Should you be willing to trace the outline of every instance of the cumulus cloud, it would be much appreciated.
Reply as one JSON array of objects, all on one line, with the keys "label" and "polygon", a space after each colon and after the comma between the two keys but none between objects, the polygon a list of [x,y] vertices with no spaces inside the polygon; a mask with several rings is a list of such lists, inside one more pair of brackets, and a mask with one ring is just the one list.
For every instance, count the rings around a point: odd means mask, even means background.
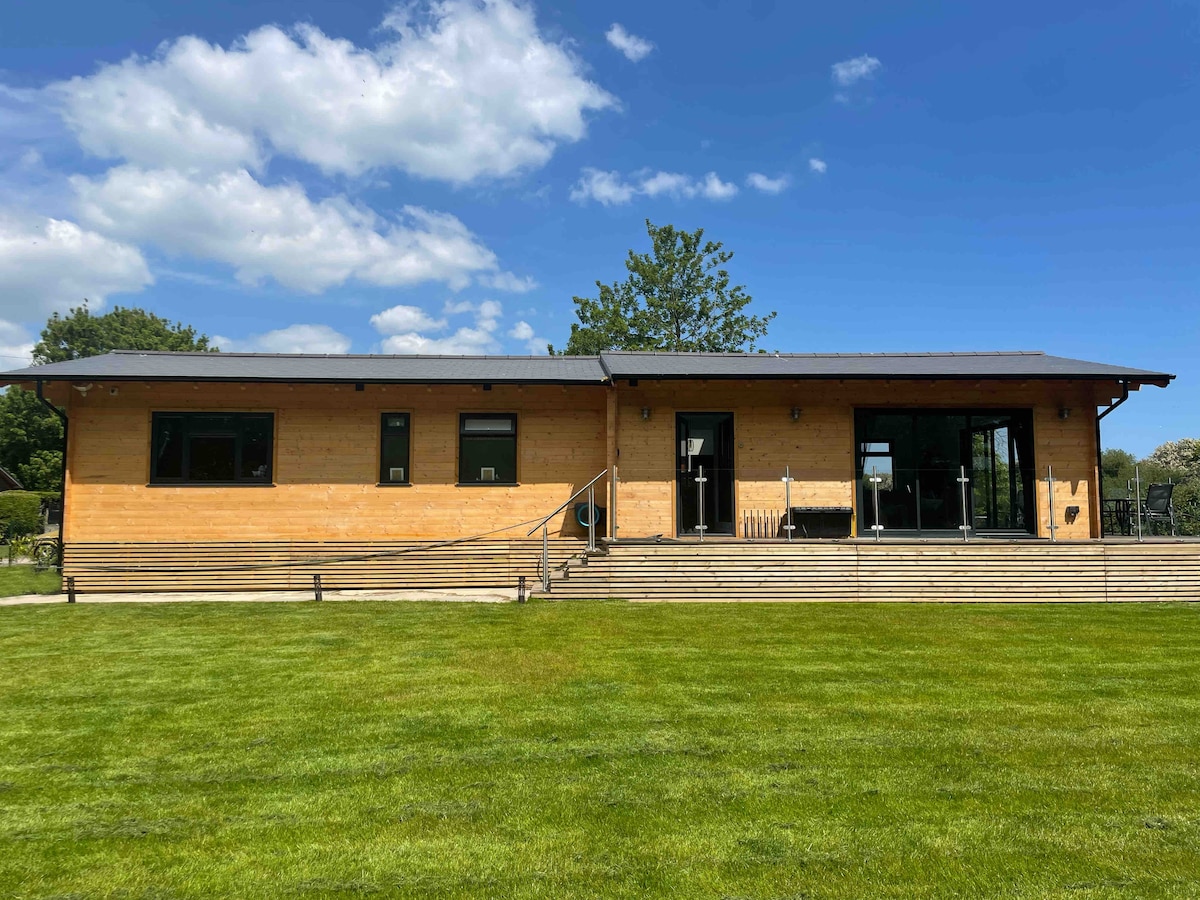
[{"label": "cumulus cloud", "polygon": [[[420,308],[408,306],[393,307],[372,317],[370,322],[384,337],[381,346],[383,352],[393,354],[407,354],[478,355],[496,352],[499,348],[496,333],[503,310],[500,303],[489,299],[478,303],[467,301],[447,301],[443,311],[443,318],[434,318]],[[434,335],[449,328],[447,316],[470,314],[474,317],[474,326],[464,326],[445,336]]]},{"label": "cumulus cloud", "polygon": [[152,58],[136,56],[52,86],[68,123],[89,152],[151,168],[259,171],[273,154],[287,155],[310,163],[325,172],[356,176],[373,169],[395,167],[415,175],[457,183],[507,175],[546,163],[560,143],[577,141],[585,135],[587,114],[617,106],[614,97],[584,77],[584,66],[564,45],[543,38],[530,5],[507,0],[445,0],[401,8],[384,19],[382,43],[365,48],[303,24],[286,31],[274,26],[261,27],[224,47],[186,36],[164,44]]},{"label": "cumulus cloud", "polygon": [[24,321],[89,300],[94,308],[102,305],[110,294],[139,291],[154,281],[142,255],[137,248],[83,228],[71,221],[43,217],[21,216],[0,211],[0,316]]},{"label": "cumulus cloud", "polygon": [[827,164],[825,161],[818,158],[810,158],[808,162],[810,171],[817,174],[824,174],[827,170]]},{"label": "cumulus cloud", "polygon": [[241,340],[218,336],[213,337],[213,343],[226,352],[308,353],[327,354],[345,354],[351,347],[351,339],[329,326],[316,324],[296,324],[275,330]]},{"label": "cumulus cloud", "polygon": [[862,80],[872,78],[881,66],[880,60],[864,53],[863,55],[836,63],[831,66],[831,76],[834,83],[841,87],[849,87]]},{"label": "cumulus cloud", "polygon": [[481,276],[477,279],[481,285],[506,292],[522,294],[534,290],[539,286],[536,280],[528,276],[517,276],[510,272],[502,272],[497,274]]},{"label": "cumulus cloud", "polygon": [[637,173],[627,180],[618,172],[584,168],[579,179],[570,191],[570,199],[581,204],[591,200],[607,206],[622,205],[629,202],[636,196],[658,197],[667,196],[677,199],[702,198],[712,200],[728,200],[738,193],[737,185],[721,180],[714,171],[699,179],[683,174],[660,171],[651,173],[647,170]]},{"label": "cumulus cloud", "polygon": [[372,316],[370,322],[381,334],[388,335],[410,331],[441,330],[448,325],[446,318],[435,319],[418,306],[397,305]]},{"label": "cumulus cloud", "polygon": [[752,173],[746,178],[747,185],[754,189],[767,194],[778,194],[785,190],[790,184],[790,177],[785,174],[776,178],[772,178],[760,173]]},{"label": "cumulus cloud", "polygon": [[530,355],[542,355],[547,354],[548,340],[535,334],[534,328],[527,321],[521,320],[508,332],[508,336],[524,343]]},{"label": "cumulus cloud", "polygon": [[627,57],[631,62],[638,62],[650,54],[654,48],[654,44],[647,40],[630,33],[619,23],[613,23],[605,35],[608,43]]},{"label": "cumulus cloud", "polygon": [[264,187],[244,169],[201,177],[172,170],[150,170],[123,165],[96,179],[73,177],[83,219],[93,227],[121,239],[154,243],[166,251],[219,261],[232,266],[239,281],[254,284],[268,277],[289,288],[315,293],[354,279],[380,286],[403,286],[439,280],[457,289],[469,284],[473,274],[496,275],[497,259],[456,217],[408,206],[397,220],[387,220],[339,195],[313,202],[299,185],[292,183]]}]

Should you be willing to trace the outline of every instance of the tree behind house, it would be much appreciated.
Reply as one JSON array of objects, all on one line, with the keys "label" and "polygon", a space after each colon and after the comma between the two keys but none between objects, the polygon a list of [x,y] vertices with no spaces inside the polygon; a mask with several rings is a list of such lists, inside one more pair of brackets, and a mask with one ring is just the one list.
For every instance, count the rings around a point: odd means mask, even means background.
[{"label": "tree behind house", "polygon": [[[216,351],[206,335],[197,333],[195,328],[167,320],[142,309],[117,307],[102,315],[93,315],[86,303],[63,316],[55,313],[47,323],[33,352],[34,364],[41,364],[71,360],[118,350]],[[31,392],[10,388],[0,395],[0,464],[14,474],[28,490],[61,491],[61,423]]]},{"label": "tree behind house", "polygon": [[579,322],[572,325],[565,355],[593,355],[608,350],[644,350],[722,352],[754,350],[776,312],[758,318],[744,312],[752,299],[741,285],[730,287],[730,275],[724,267],[734,255],[719,242],[703,240],[703,228],[692,232],[678,230],[671,225],[656,226],[647,219],[646,226],[652,245],[651,253],[638,254],[630,250],[624,265],[630,274],[624,281],[606,285],[597,280],[598,298],[574,297]]}]

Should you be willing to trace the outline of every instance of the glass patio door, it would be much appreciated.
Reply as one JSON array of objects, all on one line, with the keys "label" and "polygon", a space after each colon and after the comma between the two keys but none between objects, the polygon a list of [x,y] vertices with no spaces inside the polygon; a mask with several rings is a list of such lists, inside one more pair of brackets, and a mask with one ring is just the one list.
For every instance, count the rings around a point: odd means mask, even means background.
[{"label": "glass patio door", "polygon": [[[732,413],[689,413],[677,413],[677,474],[678,536],[699,536],[701,524],[705,535],[734,535],[734,442]],[[704,480],[698,481],[702,471]]]}]

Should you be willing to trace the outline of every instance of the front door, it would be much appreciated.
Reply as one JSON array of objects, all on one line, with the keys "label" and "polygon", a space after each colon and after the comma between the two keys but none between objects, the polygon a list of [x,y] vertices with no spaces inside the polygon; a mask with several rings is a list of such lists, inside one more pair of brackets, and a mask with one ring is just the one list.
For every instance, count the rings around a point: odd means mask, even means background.
[{"label": "front door", "polygon": [[732,413],[702,413],[680,412],[677,416],[677,468],[678,534],[684,536],[734,535],[734,442]]}]

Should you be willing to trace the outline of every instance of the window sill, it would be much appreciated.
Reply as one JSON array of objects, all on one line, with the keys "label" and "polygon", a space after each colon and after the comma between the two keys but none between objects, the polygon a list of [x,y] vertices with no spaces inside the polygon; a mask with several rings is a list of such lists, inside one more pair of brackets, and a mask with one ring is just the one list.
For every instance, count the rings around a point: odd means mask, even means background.
[{"label": "window sill", "polygon": [[276,488],[276,483],[256,482],[150,482],[145,485],[149,488],[228,488],[232,487],[239,488]]},{"label": "window sill", "polygon": [[459,482],[454,485],[457,487],[517,487],[521,485],[516,482],[503,482],[496,481],[492,482]]},{"label": "window sill", "polygon": [[403,488],[408,488],[413,487],[413,482],[379,482],[374,486],[388,488],[394,487]]}]

